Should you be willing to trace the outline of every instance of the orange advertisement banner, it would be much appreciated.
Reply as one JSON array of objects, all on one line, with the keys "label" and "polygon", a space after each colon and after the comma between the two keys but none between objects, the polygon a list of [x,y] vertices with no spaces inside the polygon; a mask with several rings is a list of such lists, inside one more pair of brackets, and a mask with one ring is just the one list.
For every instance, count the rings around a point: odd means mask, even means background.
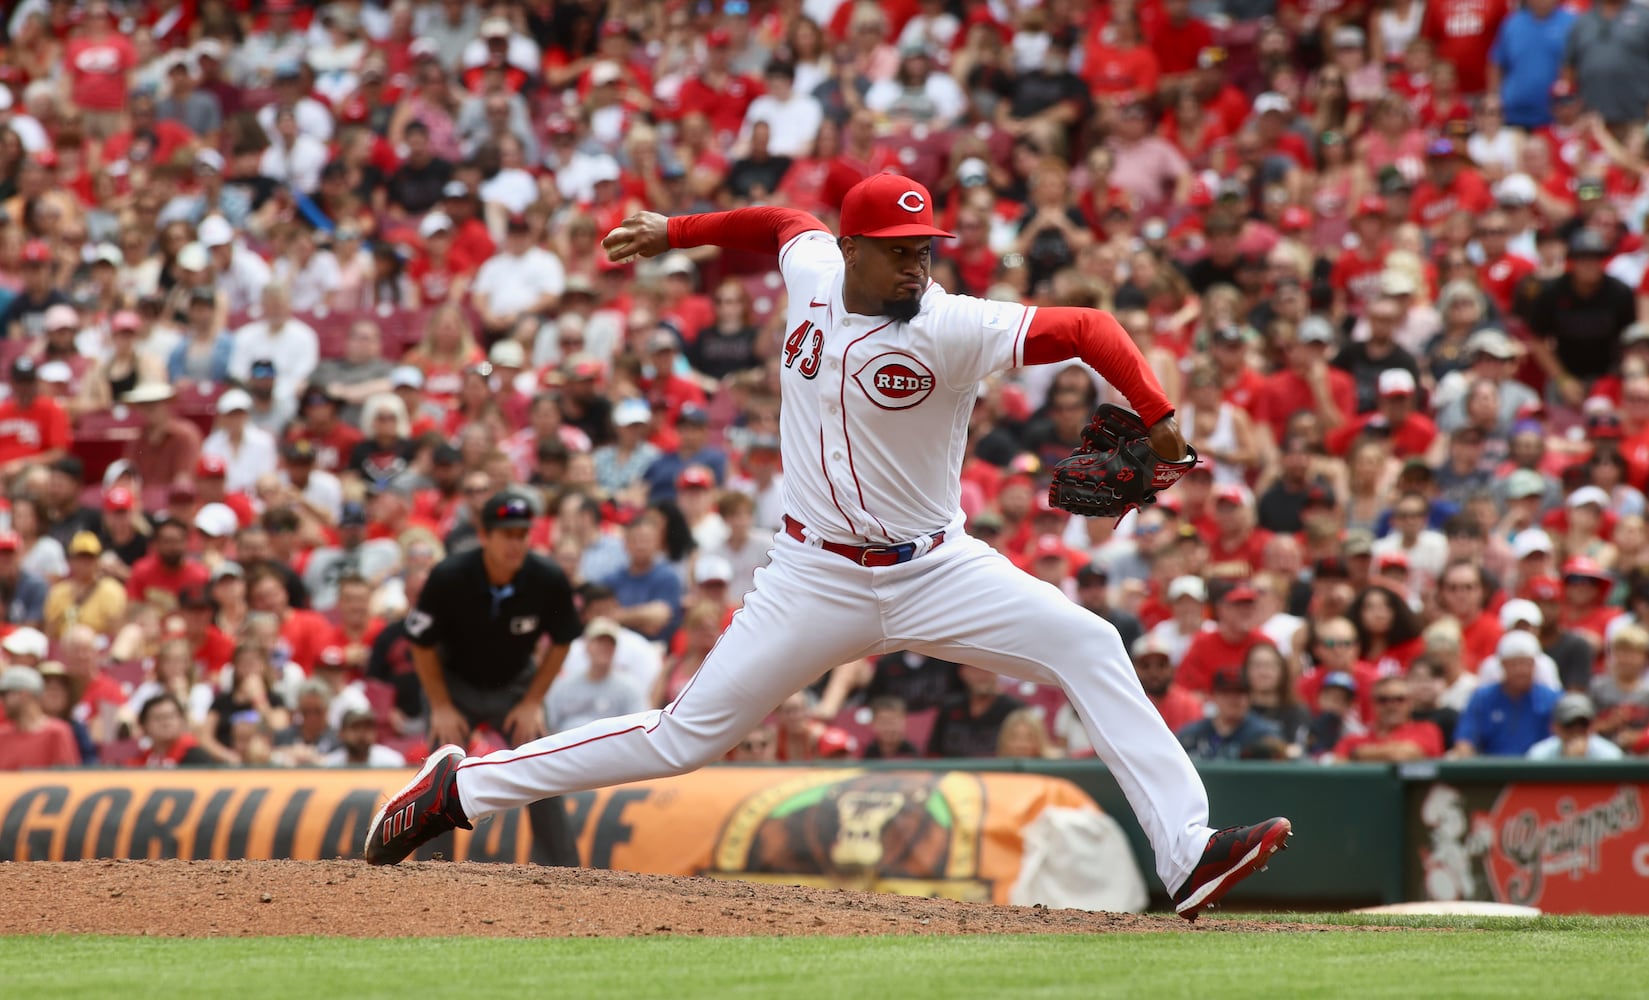
[{"label": "orange advertisement banner", "polygon": [[[845,886],[920,895],[1005,902],[1021,865],[1024,828],[1050,807],[1093,811],[1092,799],[1068,781],[1028,774],[806,768],[714,767],[696,773],[565,796],[567,816],[585,866],[652,873]],[[382,798],[406,779],[405,772],[349,770],[255,771],[44,771],[0,775],[0,861],[142,858],[310,860],[357,856],[367,827]],[[523,809],[494,816],[455,838],[456,860],[527,863],[532,835]]]}]

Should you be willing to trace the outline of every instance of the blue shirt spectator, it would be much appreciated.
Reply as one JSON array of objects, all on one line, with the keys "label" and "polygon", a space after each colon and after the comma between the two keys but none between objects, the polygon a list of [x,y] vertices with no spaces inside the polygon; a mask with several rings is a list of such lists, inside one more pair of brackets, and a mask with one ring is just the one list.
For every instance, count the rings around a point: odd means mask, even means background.
[{"label": "blue shirt spectator", "polygon": [[1550,92],[1562,69],[1568,36],[1576,20],[1574,13],[1559,6],[1556,0],[1530,0],[1525,6],[1509,15],[1501,25],[1490,54],[1491,63],[1501,72],[1501,96],[1504,122],[1510,126],[1529,129],[1542,127],[1551,123]]},{"label": "blue shirt spectator", "polygon": [[1475,755],[1521,757],[1550,734],[1553,712],[1561,695],[1561,691],[1534,683],[1535,658],[1541,653],[1538,639],[1529,632],[1513,631],[1503,636],[1497,650],[1504,674],[1502,682],[1482,686],[1473,693],[1456,727],[1454,755],[1459,756]]},{"label": "blue shirt spectator", "polygon": [[612,590],[622,608],[615,617],[619,624],[639,632],[650,639],[668,643],[680,623],[683,588],[681,577],[663,556],[663,527],[656,512],[642,512],[626,528],[624,544],[628,560],[624,568],[601,581]]}]

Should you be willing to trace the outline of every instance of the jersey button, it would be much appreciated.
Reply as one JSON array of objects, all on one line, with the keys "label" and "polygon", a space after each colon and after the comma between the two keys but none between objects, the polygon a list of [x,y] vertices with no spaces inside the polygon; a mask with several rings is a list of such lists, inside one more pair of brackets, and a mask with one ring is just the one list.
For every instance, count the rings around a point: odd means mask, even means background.
[{"label": "jersey button", "polygon": [[844,455],[839,451],[835,451],[832,456],[833,460],[841,461]]},{"label": "jersey button", "polygon": [[827,408],[827,412],[831,414],[837,414],[839,411],[838,406],[834,404],[830,404]]}]

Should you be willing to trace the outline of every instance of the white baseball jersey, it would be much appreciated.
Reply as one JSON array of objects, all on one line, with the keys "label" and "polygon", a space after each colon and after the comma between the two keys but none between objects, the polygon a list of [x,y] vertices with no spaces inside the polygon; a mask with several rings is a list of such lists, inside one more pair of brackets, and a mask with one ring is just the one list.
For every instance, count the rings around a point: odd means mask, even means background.
[{"label": "white baseball jersey", "polygon": [[786,511],[822,539],[841,542],[901,543],[961,524],[959,472],[979,380],[1021,363],[1024,339],[1036,308],[951,294],[930,281],[918,314],[909,324],[849,313],[842,302],[844,261],[832,234],[811,230],[792,239],[781,249],[780,266],[789,293],[786,329],[781,356],[781,436],[784,446],[784,498]]}]

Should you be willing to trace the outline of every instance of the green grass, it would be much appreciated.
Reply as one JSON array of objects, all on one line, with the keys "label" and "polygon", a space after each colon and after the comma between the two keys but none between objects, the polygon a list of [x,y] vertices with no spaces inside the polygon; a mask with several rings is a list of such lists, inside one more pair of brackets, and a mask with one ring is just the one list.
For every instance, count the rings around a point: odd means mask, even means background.
[{"label": "green grass", "polygon": [[226,997],[243,1000],[279,997],[408,998],[622,997],[725,998],[1018,998],[1125,996],[1217,998],[1366,997],[1618,997],[1640,976],[1646,920],[1575,917],[1528,920],[1287,915],[1277,919],[1348,924],[1397,924],[1417,932],[1214,934],[1169,933],[1080,937],[800,939],[493,939],[359,940],[330,938],[170,939],[63,936],[0,938],[0,996],[21,998]]}]

